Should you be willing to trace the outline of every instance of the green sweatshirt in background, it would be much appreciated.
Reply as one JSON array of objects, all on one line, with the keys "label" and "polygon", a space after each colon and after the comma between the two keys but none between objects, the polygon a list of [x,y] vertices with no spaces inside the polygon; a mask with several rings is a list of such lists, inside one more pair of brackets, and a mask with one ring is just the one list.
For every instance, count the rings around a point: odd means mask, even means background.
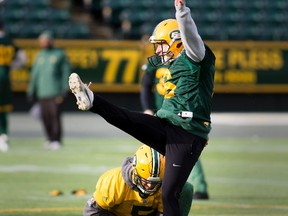
[{"label": "green sweatshirt in background", "polygon": [[68,79],[71,72],[70,64],[63,50],[58,48],[51,48],[47,49],[42,49],[36,58],[32,66],[30,81],[30,84],[28,90],[28,95],[33,96],[39,99],[55,97],[55,96],[64,94],[69,90],[68,83]]}]

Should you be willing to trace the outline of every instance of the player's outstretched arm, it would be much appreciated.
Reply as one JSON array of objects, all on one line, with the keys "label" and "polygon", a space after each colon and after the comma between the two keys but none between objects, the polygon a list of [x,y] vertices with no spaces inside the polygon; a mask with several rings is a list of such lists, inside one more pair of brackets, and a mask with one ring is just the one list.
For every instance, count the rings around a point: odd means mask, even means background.
[{"label": "player's outstretched arm", "polygon": [[176,0],[174,1],[176,12],[176,17],[179,27],[181,35],[181,39],[182,41],[187,54],[190,58],[196,62],[200,62],[204,57],[205,53],[205,48],[204,43],[201,37],[198,32],[196,25],[191,15],[190,10],[185,4],[185,0]]}]

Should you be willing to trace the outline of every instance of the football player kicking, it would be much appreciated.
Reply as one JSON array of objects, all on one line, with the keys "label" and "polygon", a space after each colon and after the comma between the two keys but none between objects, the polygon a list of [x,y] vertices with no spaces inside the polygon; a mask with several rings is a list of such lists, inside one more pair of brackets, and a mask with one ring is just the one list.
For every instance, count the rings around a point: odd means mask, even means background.
[{"label": "football player kicking", "polygon": [[[161,194],[161,185],[164,173],[165,159],[163,156],[153,149],[146,145],[141,145],[138,149],[133,157],[127,157],[124,161],[121,167],[114,168],[107,171],[100,177],[96,185],[96,189],[91,199],[88,200],[84,208],[83,215],[88,216],[136,216],[140,215],[159,216],[163,215],[163,210]],[[190,183],[186,182],[180,195],[180,207],[182,216],[188,216],[192,203],[193,186]]]},{"label": "football player kicking", "polygon": [[208,141],[211,128],[211,115],[215,68],[215,56],[209,47],[205,45],[198,31],[195,23],[191,16],[190,9],[185,6],[185,0],[174,0],[176,12],[175,15],[176,19],[168,19],[161,22],[156,26],[152,35],[150,41],[155,47],[155,55],[149,58],[152,65],[168,65],[168,72],[165,76],[164,82],[165,88],[164,100],[161,107],[154,116],[122,108],[111,103],[92,91],[84,84],[76,73],[70,74],[69,83],[70,88],[77,100],[78,108],[82,110],[87,110],[99,115],[112,125],[120,129],[133,137],[139,141],[153,148],[165,156],[165,175],[162,181],[162,196],[164,216],[181,216],[179,197],[183,187],[187,180],[192,170]]}]

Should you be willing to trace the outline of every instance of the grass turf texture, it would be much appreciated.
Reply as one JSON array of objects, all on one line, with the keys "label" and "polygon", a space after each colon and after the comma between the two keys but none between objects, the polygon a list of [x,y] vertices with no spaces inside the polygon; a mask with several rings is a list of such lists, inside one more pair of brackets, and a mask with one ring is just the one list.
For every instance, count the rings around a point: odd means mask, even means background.
[{"label": "grass turf texture", "polygon": [[[132,138],[111,139],[107,138],[96,139],[84,138],[65,139],[65,147],[58,151],[45,151],[41,145],[43,140],[38,138],[30,139],[11,138],[10,150],[6,153],[0,153],[0,215],[11,216],[38,216],[67,216],[82,215],[82,209],[86,201],[92,194],[98,177],[101,173],[110,168],[120,166],[124,157],[133,154],[140,144]],[[258,215],[281,216],[288,215],[288,174],[287,170],[288,158],[288,139],[235,139],[217,138],[211,140],[202,155],[202,160],[209,187],[210,201],[200,201],[194,200],[190,216],[230,215],[234,216],[247,215],[251,216]],[[78,188],[85,188],[88,194],[81,196],[75,196],[71,192]],[[55,189],[62,191],[62,195],[53,197],[48,194]]]}]

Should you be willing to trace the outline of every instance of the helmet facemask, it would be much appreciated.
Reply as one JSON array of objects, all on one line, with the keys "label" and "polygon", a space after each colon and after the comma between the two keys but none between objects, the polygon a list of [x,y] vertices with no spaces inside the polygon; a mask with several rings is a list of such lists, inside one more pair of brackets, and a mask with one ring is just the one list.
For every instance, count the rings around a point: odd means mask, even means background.
[{"label": "helmet facemask", "polygon": [[[140,191],[139,190],[139,195],[143,198],[147,198],[148,196],[153,195],[160,189],[162,182],[159,177],[150,177],[147,179],[143,178],[140,176],[138,174],[136,169],[134,169],[133,177],[133,182],[137,187]],[[146,185],[150,185],[148,188],[144,186]]]},{"label": "helmet facemask", "polygon": [[139,194],[142,198],[146,198],[151,195],[155,194],[160,188],[162,183],[162,179],[164,174],[164,170],[165,162],[164,157],[155,150],[146,145],[142,145],[135,154],[133,162],[132,179],[133,184],[137,187]]},{"label": "helmet facemask", "polygon": [[[154,66],[166,65],[171,61],[169,61],[173,56],[174,55],[172,51],[170,49],[170,45],[164,40],[156,40],[150,39],[150,40],[154,47],[154,55],[148,58],[149,63]],[[161,52],[160,54],[156,52],[159,46],[161,48]]]},{"label": "helmet facemask", "polygon": [[[152,35],[149,39],[150,43],[154,44],[154,55],[148,58],[149,63],[154,66],[168,65],[170,63],[176,58],[183,49],[184,47],[181,40],[180,30],[179,30],[177,21],[174,19],[169,19],[163,21],[158,24],[154,30]],[[159,49],[161,48],[161,52],[159,52],[160,50]]]}]

